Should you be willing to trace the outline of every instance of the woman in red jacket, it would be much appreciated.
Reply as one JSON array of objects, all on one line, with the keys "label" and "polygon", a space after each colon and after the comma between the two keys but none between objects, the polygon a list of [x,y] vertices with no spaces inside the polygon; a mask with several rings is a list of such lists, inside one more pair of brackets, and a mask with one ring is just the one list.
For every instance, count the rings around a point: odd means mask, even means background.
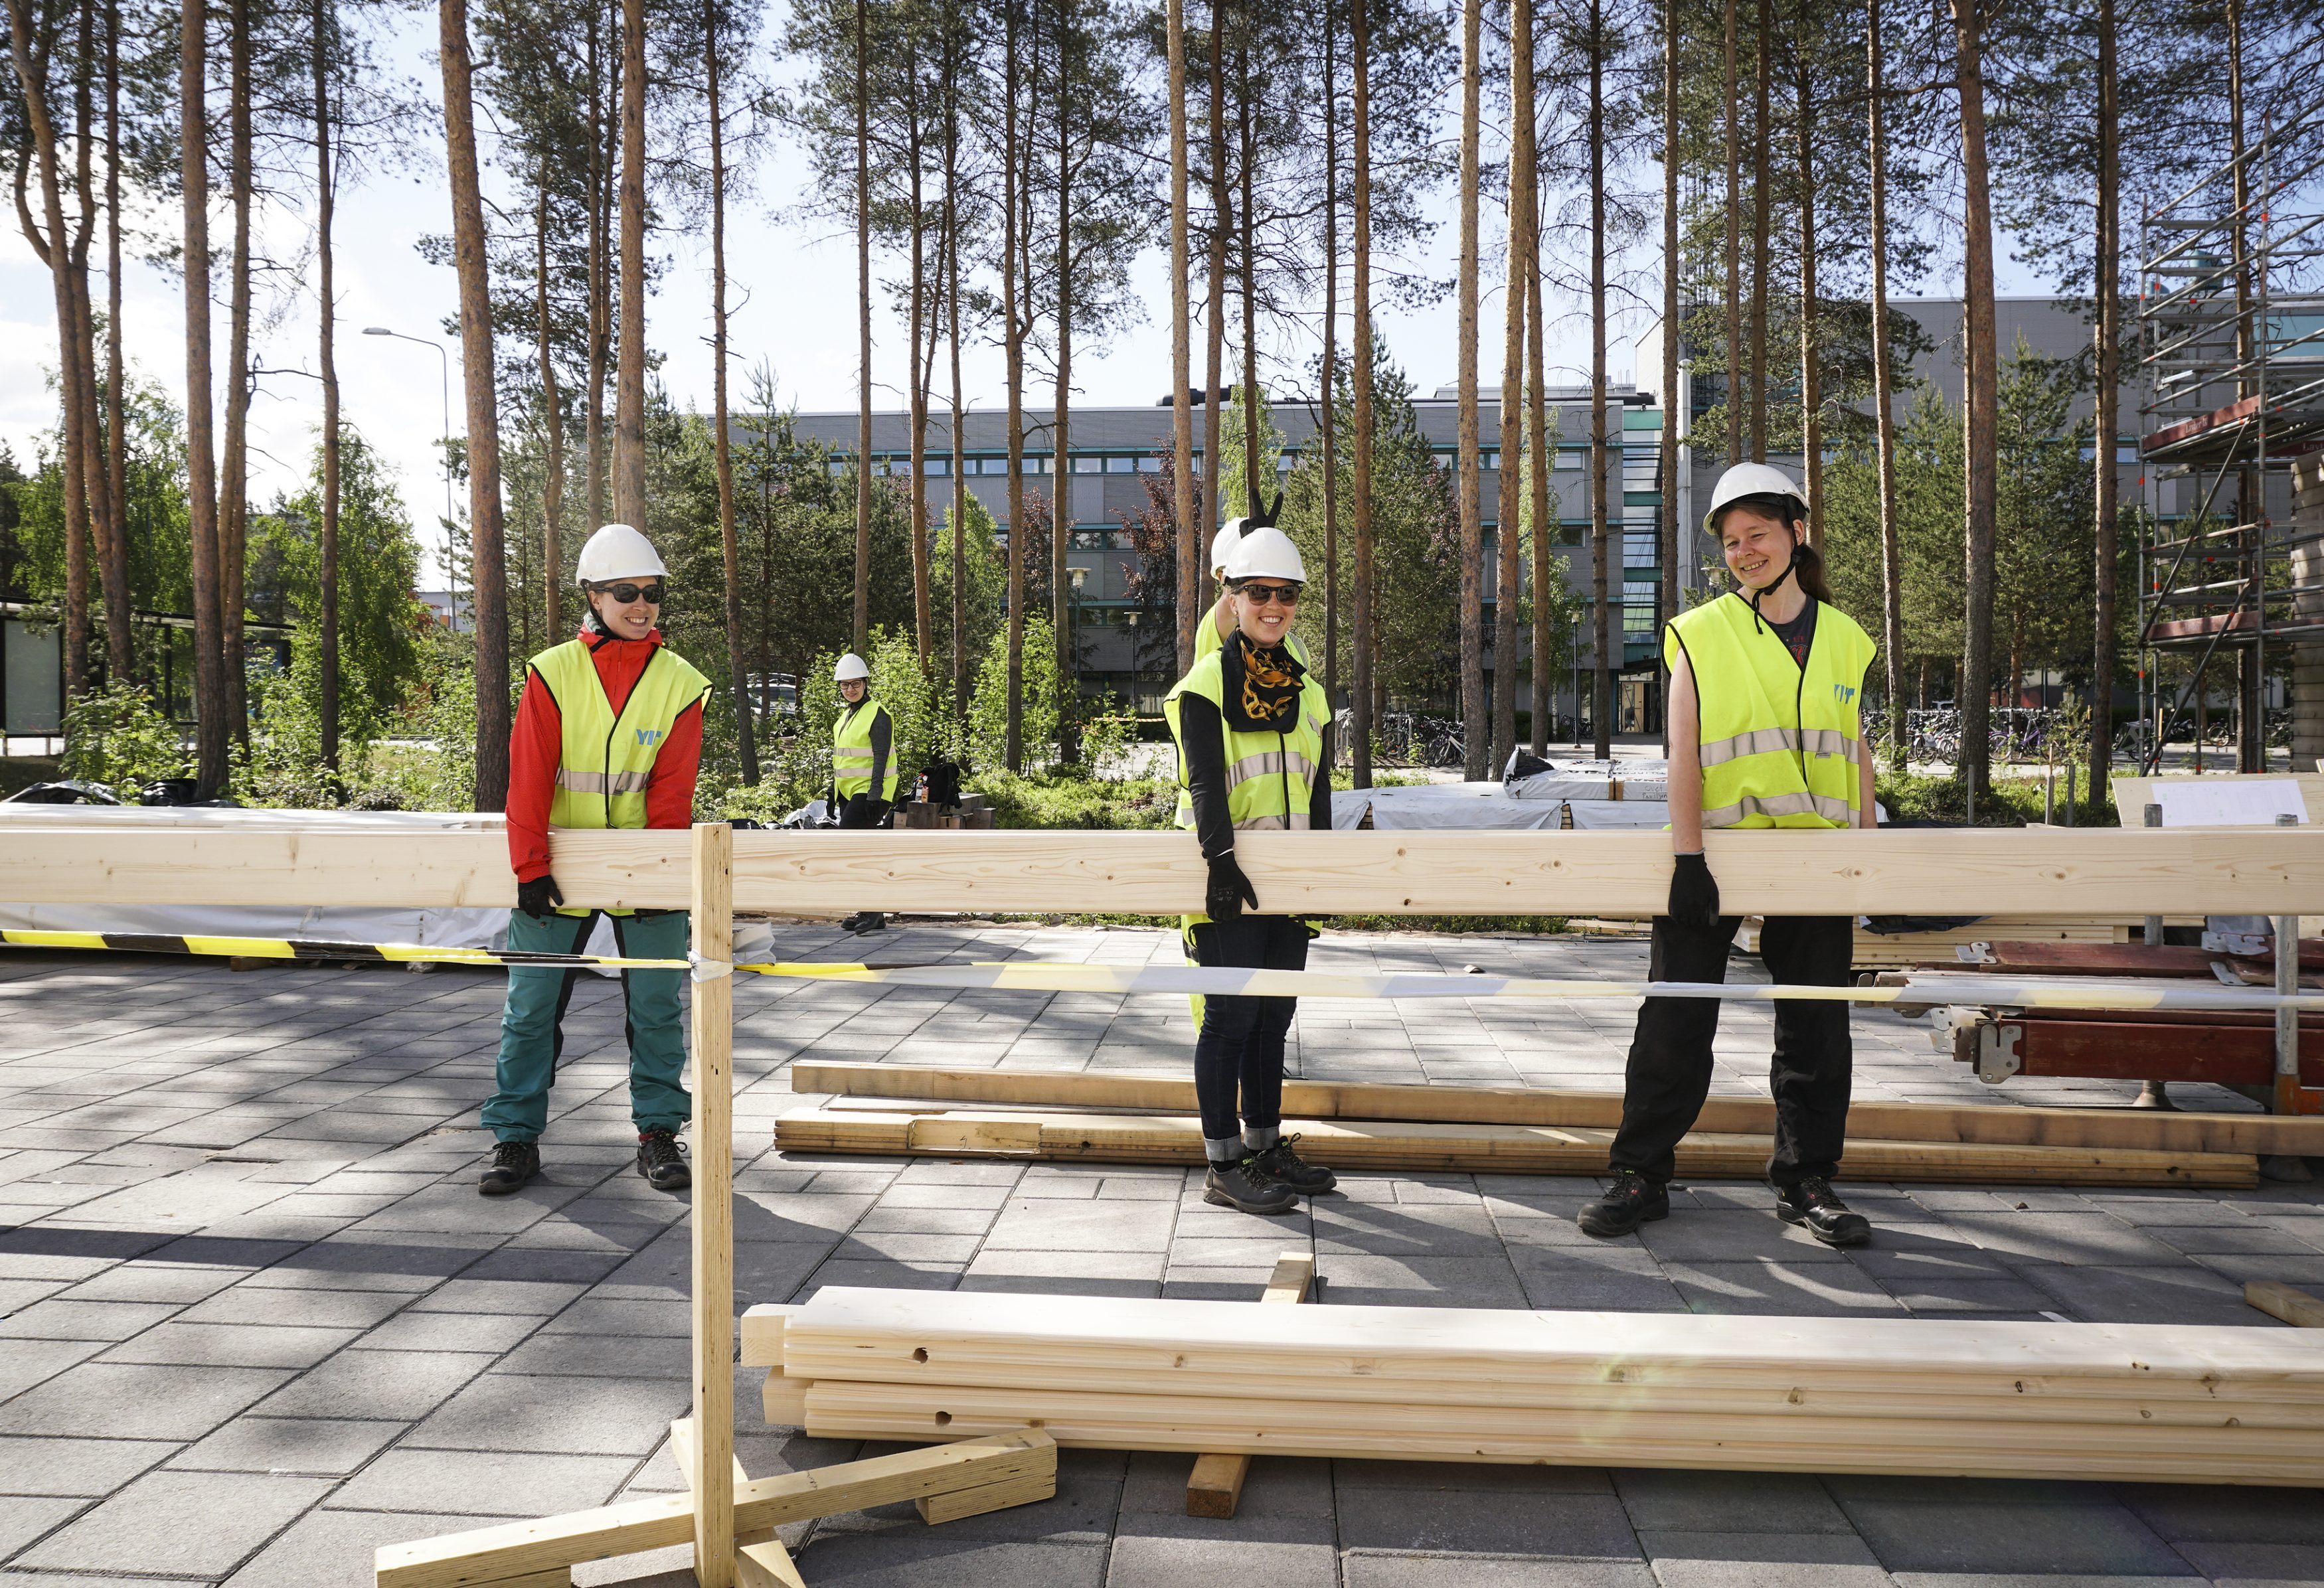
[{"label": "woman in red jacket", "polygon": [[[506,828],[520,895],[507,941],[512,950],[582,953],[600,912],[566,907],[550,869],[551,829],[684,828],[691,825],[708,679],[664,647],[656,621],[665,592],[666,570],[649,541],[629,525],[608,524],[590,537],[579,558],[579,580],[589,610],[578,637],[532,657],[512,738]],[[539,1173],[540,1137],[562,1042],[561,1025],[578,969],[511,968],[494,1091],[482,1118],[498,1142],[479,1189],[486,1196],[509,1195]],[[681,1189],[691,1182],[676,1135],[690,1117],[690,1098],[683,1088],[682,970],[627,969],[622,972],[638,1169],[658,1189]],[[628,957],[683,959],[687,949],[687,918],[684,911],[608,911],[620,952]]]}]

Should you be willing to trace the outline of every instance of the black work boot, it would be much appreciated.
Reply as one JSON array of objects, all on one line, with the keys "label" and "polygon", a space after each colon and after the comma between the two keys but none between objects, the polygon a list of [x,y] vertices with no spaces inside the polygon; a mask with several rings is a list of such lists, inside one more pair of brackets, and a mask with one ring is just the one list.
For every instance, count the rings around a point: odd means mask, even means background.
[{"label": "black work boot", "polygon": [[857,935],[864,935],[887,930],[883,913],[865,912],[853,919],[849,930]]},{"label": "black work boot", "polygon": [[1634,1233],[1642,1224],[1667,1218],[1670,1210],[1667,1188],[1631,1170],[1618,1170],[1600,1199],[1585,1207],[1577,1216],[1578,1226],[1585,1233],[1597,1238],[1612,1238]]},{"label": "black work boot", "polygon": [[484,1196],[506,1196],[517,1190],[540,1173],[540,1159],[537,1144],[532,1143],[504,1141],[496,1144],[493,1161],[480,1179],[478,1189]]},{"label": "black work boot", "polygon": [[636,1167],[655,1189],[664,1190],[687,1189],[690,1185],[690,1172],[674,1131],[661,1127],[640,1132]]},{"label": "black work boot", "polygon": [[853,934],[858,932],[865,917],[864,913],[858,912],[836,923],[838,930]]},{"label": "black work boot", "polygon": [[1289,1185],[1267,1173],[1253,1156],[1231,1163],[1212,1162],[1207,1172],[1204,1199],[1207,1203],[1228,1206],[1248,1214],[1271,1215],[1292,1212],[1297,1206],[1297,1195]]},{"label": "black work boot", "polygon": [[1279,1138],[1253,1155],[1253,1161],[1263,1173],[1291,1187],[1296,1191],[1311,1195],[1333,1189],[1336,1185],[1336,1175],[1329,1168],[1306,1162],[1294,1152],[1294,1143],[1301,1138],[1296,1134]]},{"label": "black work boot", "polygon": [[1849,1209],[1833,1192],[1827,1179],[1812,1176],[1790,1188],[1778,1188],[1777,1214],[1784,1223],[1801,1225],[1824,1244],[1839,1247],[1865,1244],[1870,1238],[1871,1227],[1867,1217]]}]

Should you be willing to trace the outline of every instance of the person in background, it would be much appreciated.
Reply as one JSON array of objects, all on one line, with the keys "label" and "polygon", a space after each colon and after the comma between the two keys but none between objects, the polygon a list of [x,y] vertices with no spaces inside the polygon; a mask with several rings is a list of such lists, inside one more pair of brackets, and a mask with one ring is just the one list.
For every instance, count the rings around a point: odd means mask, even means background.
[{"label": "person in background", "polygon": [[[589,610],[577,637],[531,657],[512,737],[506,829],[519,897],[507,936],[511,950],[580,954],[601,911],[567,907],[551,872],[551,830],[627,828],[684,829],[691,825],[708,679],[666,647],[656,625],[668,575],[650,542],[632,526],[608,523],[592,535],[578,557],[578,581]],[[540,1172],[540,1147],[577,968],[510,968],[494,1091],[481,1114],[497,1145],[478,1188],[484,1196],[510,1195]],[[691,1178],[676,1134],[690,1119],[691,1101],[682,1084],[681,969],[622,970],[637,1168],[658,1190],[686,1189]],[[683,960],[688,947],[686,912],[606,910],[621,956]]]},{"label": "person in background", "polygon": [[[1330,831],[1330,715],[1323,690],[1287,642],[1305,574],[1297,549],[1279,529],[1262,526],[1238,538],[1226,563],[1225,582],[1237,625],[1222,644],[1200,658],[1165,699],[1165,712],[1178,750],[1178,827],[1194,831],[1209,867],[1204,913],[1183,918],[1187,956],[1202,967],[1304,969],[1311,931],[1298,916],[1259,913],[1259,898],[1234,856],[1237,835],[1247,831]],[[1214,995],[1196,1000],[1195,1083],[1207,1161],[1204,1200],[1256,1214],[1291,1211],[1299,1194],[1328,1190],[1337,1183],[1331,1170],[1304,1161],[1280,1129],[1283,1069],[1296,999]]]},{"label": "person in background", "polygon": [[[1705,521],[1739,588],[1680,615],[1666,627],[1665,656],[1671,673],[1668,793],[1674,867],[1666,913],[1653,920],[1649,977],[1657,981],[1720,983],[1740,917],[1725,913],[1704,851],[1703,829],[1790,828],[1829,831],[1877,825],[1872,758],[1865,752],[1858,721],[1862,685],[1876,650],[1863,629],[1834,604],[1798,488],[1779,469],[1747,463],[1729,468],[1718,482]],[[1585,1234],[1611,1238],[1667,1216],[1676,1146],[1694,1123],[1709,1092],[1720,1005],[1704,999],[1644,999],[1628,1056],[1622,1120],[1609,1152],[1612,1183],[1577,1219]],[[1831,1191],[1843,1148],[1853,1072],[1848,1005],[1841,1002],[1777,1001],[1770,1083],[1777,1119],[1768,1171],[1778,1216],[1834,1247],[1864,1244],[1871,1225]],[[1844,987],[1849,980],[1853,916],[1767,917],[1760,936],[1761,957],[1777,984]]]},{"label": "person in background", "polygon": [[[899,778],[893,750],[892,720],[885,708],[871,693],[869,665],[853,651],[842,656],[833,672],[842,700],[833,726],[832,779],[826,803],[842,829],[867,829],[883,826],[895,802]],[[840,929],[861,934],[884,930],[884,914],[867,910],[842,921]]]}]

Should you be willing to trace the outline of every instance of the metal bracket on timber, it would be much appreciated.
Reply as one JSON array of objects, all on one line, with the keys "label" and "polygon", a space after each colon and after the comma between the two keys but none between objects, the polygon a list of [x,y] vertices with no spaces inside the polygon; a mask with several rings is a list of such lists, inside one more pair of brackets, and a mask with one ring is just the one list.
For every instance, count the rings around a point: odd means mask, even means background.
[{"label": "metal bracket on timber", "polygon": [[2324,1328],[2324,1300],[2276,1280],[2247,1281],[2244,1295],[2247,1304],[2297,1327]]},{"label": "metal bracket on timber", "polygon": [[[1248,1454],[1214,1454],[1199,1455],[1190,1474],[1186,1494],[1186,1515],[1196,1518],[1228,1519],[1234,1518],[1251,1458]],[[1286,1252],[1280,1256],[1259,1301],[1263,1304],[1294,1304],[1308,1299],[1315,1284],[1315,1260],[1312,1253]]]}]

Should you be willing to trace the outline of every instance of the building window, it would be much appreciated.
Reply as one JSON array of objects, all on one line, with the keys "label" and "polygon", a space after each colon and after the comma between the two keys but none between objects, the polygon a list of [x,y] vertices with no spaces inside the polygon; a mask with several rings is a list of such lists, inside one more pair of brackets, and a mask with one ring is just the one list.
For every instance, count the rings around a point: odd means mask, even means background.
[{"label": "building window", "polygon": [[844,474],[848,471],[848,464],[843,458],[826,461],[826,473],[836,477]]},{"label": "building window", "polygon": [[1137,460],[1134,456],[1123,455],[1113,455],[1103,459],[1106,473],[1124,474],[1136,472]]},{"label": "building window", "polygon": [[1135,460],[1137,472],[1140,473],[1157,473],[1161,472],[1163,460],[1157,454],[1142,454]]},{"label": "building window", "polygon": [[1480,466],[1483,470],[1499,471],[1499,452],[1497,448],[1487,448],[1480,451]]},{"label": "building window", "polygon": [[1074,474],[1102,473],[1104,460],[1099,457],[1077,456],[1071,459],[1071,470]]},{"label": "building window", "polygon": [[949,473],[949,458],[937,456],[924,457],[923,464],[924,474],[931,476],[946,476]]},{"label": "building window", "polygon": [[1659,557],[1658,537],[1653,534],[1626,533],[1622,538],[1623,563],[1627,567],[1647,567],[1657,565]]}]

